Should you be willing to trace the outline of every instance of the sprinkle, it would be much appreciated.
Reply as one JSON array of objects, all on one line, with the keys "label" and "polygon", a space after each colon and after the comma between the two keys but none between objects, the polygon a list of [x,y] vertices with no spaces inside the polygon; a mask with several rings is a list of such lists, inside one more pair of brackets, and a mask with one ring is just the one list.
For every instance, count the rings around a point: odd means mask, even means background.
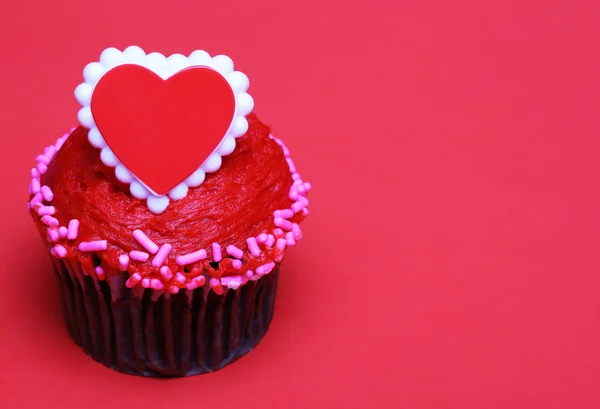
[{"label": "sprinkle", "polygon": [[95,240],[97,241],[85,242],[81,242],[78,247],[80,251],[85,252],[103,251],[107,249],[107,241],[105,240]]},{"label": "sprinkle", "polygon": [[67,227],[63,226],[62,226],[58,229],[59,236],[63,239],[67,237],[68,232]]},{"label": "sprinkle", "polygon": [[164,287],[163,283],[159,280],[155,278],[152,279],[150,284],[151,288],[158,291],[159,290],[163,290],[164,288]]},{"label": "sprinkle", "polygon": [[226,249],[226,253],[238,259],[240,259],[242,258],[244,254],[242,250],[233,245],[229,245]]},{"label": "sprinkle", "polygon": [[303,186],[306,192],[309,192],[311,190],[312,186],[309,182],[304,182]]},{"label": "sprinkle", "polygon": [[205,277],[203,276],[198,276],[189,281],[186,285],[187,290],[193,290],[203,285],[206,281]]},{"label": "sprinkle", "polygon": [[275,242],[275,237],[271,234],[269,234],[265,243],[268,247],[272,247]]},{"label": "sprinkle", "polygon": [[289,166],[290,172],[292,173],[296,173],[296,169],[293,162],[291,158],[287,157],[286,160]]},{"label": "sprinkle", "polygon": [[301,195],[301,196],[298,197],[298,201],[302,202],[306,205],[304,206],[308,206],[309,202],[309,201],[306,197]]},{"label": "sprinkle", "polygon": [[258,246],[256,238],[252,237],[250,237],[246,240],[248,247],[248,248],[251,253],[254,257],[259,257],[260,255],[260,250]]},{"label": "sprinkle", "polygon": [[128,267],[129,263],[129,256],[126,254],[121,254],[118,259],[119,261],[119,269],[122,271],[126,271]]},{"label": "sprinkle", "polygon": [[251,278],[253,276],[254,272],[252,270],[248,270],[245,274],[246,277]]},{"label": "sprinkle", "polygon": [[57,149],[55,146],[51,145],[45,149],[46,156],[50,158],[50,159],[56,154],[57,150]]},{"label": "sprinkle", "polygon": [[35,196],[31,199],[30,204],[32,206],[42,203],[43,199],[43,198],[40,192],[34,195]]},{"label": "sprinkle", "polygon": [[300,228],[298,224],[296,223],[294,223],[292,227],[292,231],[296,240],[300,240],[302,237],[302,233]]},{"label": "sprinkle", "polygon": [[38,170],[39,169],[33,168],[31,170],[31,177],[34,178],[39,178],[41,176]]},{"label": "sprinkle", "polygon": [[180,289],[179,288],[175,286],[171,286],[169,289],[169,292],[174,295],[178,293]]},{"label": "sprinkle", "polygon": [[299,212],[307,206],[303,203],[299,201],[295,201],[291,206],[291,210],[297,213]]},{"label": "sprinkle", "polygon": [[176,263],[181,266],[182,266],[194,263],[204,259],[207,257],[207,253],[205,249],[200,249],[200,250],[180,256],[176,258]]},{"label": "sprinkle", "polygon": [[295,180],[293,181],[300,180],[300,176],[299,173],[293,173],[292,175],[292,179]]},{"label": "sprinkle", "polygon": [[274,223],[276,226],[281,228],[285,230],[291,230],[292,226],[292,222],[289,221],[280,217],[275,217],[274,219]]},{"label": "sprinkle", "polygon": [[260,243],[265,243],[267,239],[267,235],[266,233],[262,233],[257,236],[257,241]]},{"label": "sprinkle", "polygon": [[47,165],[50,163],[50,159],[48,156],[41,154],[34,159],[38,162]]},{"label": "sprinkle", "polygon": [[166,282],[170,281],[173,277],[173,276],[172,272],[169,267],[165,266],[161,267],[159,271],[160,271],[161,278]]},{"label": "sprinkle", "polygon": [[275,264],[276,263],[271,262],[260,266],[256,268],[256,272],[258,275],[262,275],[267,274],[274,268]]},{"label": "sprinkle", "polygon": [[305,216],[307,216],[309,214],[309,210],[306,208],[305,207],[302,211],[302,215]]},{"label": "sprinkle", "polygon": [[278,228],[277,228],[273,230],[273,235],[277,237],[280,237],[284,235],[284,233],[282,229]]},{"label": "sprinkle", "polygon": [[97,266],[95,270],[96,272],[97,278],[100,280],[104,280],[106,277],[104,271],[101,266]]},{"label": "sprinkle", "polygon": [[172,245],[167,243],[162,245],[156,255],[152,261],[152,266],[157,267],[159,267],[163,264],[167,257],[170,253],[172,249]]},{"label": "sprinkle", "polygon": [[286,241],[288,246],[295,246],[296,242],[295,238],[294,237],[294,233],[291,231],[286,234]]},{"label": "sprinkle", "polygon": [[237,260],[233,260],[232,263],[233,268],[237,270],[241,269],[242,265],[242,262],[243,261],[235,259]]},{"label": "sprinkle", "polygon": [[159,246],[150,239],[145,233],[138,229],[137,229],[133,231],[133,236],[148,252],[152,254],[156,254],[159,250]]},{"label": "sprinkle", "polygon": [[58,219],[48,215],[41,217],[41,221],[45,224],[52,227],[55,227],[59,225],[59,223]]},{"label": "sprinkle", "polygon": [[175,276],[175,282],[181,285],[185,284],[186,280],[185,276],[181,273],[179,272],[177,272]]},{"label": "sprinkle", "polygon": [[59,244],[58,244],[54,246],[55,253],[61,258],[65,257],[67,255],[67,251],[65,247]]},{"label": "sprinkle", "polygon": [[48,228],[47,231],[49,241],[54,242],[58,241],[60,237],[59,236],[58,230],[56,228],[50,227],[52,228]]},{"label": "sprinkle", "polygon": [[47,172],[48,168],[44,163],[38,163],[38,165],[36,167],[39,173],[41,174],[45,174]]},{"label": "sprinkle", "polygon": [[293,217],[294,213],[292,209],[284,209],[282,210],[276,210],[274,213],[274,217],[278,218],[276,217],[287,219]]},{"label": "sprinkle", "polygon": [[40,193],[40,183],[39,179],[35,178],[31,180],[31,193],[33,194],[37,194],[39,191]]},{"label": "sprinkle", "polygon": [[134,250],[130,252],[129,255],[132,260],[143,262],[147,261],[149,257],[149,254],[145,252]]},{"label": "sprinkle", "polygon": [[72,240],[76,239],[78,235],[78,231],[80,224],[80,223],[77,219],[73,219],[69,221],[69,222],[67,230],[68,230],[67,237],[67,239]]},{"label": "sprinkle", "polygon": [[54,215],[56,210],[55,207],[51,206],[45,206],[41,205],[43,206],[38,207],[37,212],[39,216]]},{"label": "sprinkle", "polygon": [[239,288],[242,283],[242,281],[241,277],[223,277],[221,280],[221,284],[235,290]]},{"label": "sprinkle", "polygon": [[53,192],[52,191],[48,186],[45,185],[41,187],[40,191],[44,199],[44,200],[49,202],[53,200],[54,196]]},{"label": "sprinkle", "polygon": [[210,285],[213,290],[216,294],[220,295],[224,293],[224,291],[218,279],[212,278],[210,281]]},{"label": "sprinkle", "polygon": [[259,280],[261,276],[257,274],[253,275],[250,279],[251,281],[255,281]]},{"label": "sprinkle", "polygon": [[280,238],[278,240],[277,238],[276,248],[282,251],[285,250],[287,243],[286,239]]},{"label": "sprinkle", "polygon": [[299,195],[298,188],[297,186],[293,185],[290,189],[289,197],[290,199],[295,201],[297,200]]},{"label": "sprinkle", "polygon": [[213,259],[214,262],[220,262],[222,259],[221,247],[218,243],[214,242],[216,243],[212,243],[212,247]]},{"label": "sprinkle", "polygon": [[220,281],[219,280],[215,278],[211,278],[209,282],[210,286],[213,287],[220,285]]},{"label": "sprinkle", "polygon": [[141,281],[141,283],[142,287],[146,288],[150,288],[150,279],[148,278],[143,278]]}]

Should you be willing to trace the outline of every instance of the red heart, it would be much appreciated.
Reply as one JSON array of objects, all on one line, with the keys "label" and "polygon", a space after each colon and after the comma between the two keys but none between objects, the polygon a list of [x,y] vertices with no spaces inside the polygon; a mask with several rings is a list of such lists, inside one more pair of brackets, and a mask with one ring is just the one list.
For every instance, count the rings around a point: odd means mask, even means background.
[{"label": "red heart", "polygon": [[91,108],[94,121],[107,144],[122,164],[154,192],[163,196],[192,174],[212,154],[228,131],[235,114],[235,98],[231,87],[222,75],[208,67],[193,67],[185,69],[164,80],[152,71],[138,65],[128,64],[115,67],[107,72],[96,85],[92,97]]}]

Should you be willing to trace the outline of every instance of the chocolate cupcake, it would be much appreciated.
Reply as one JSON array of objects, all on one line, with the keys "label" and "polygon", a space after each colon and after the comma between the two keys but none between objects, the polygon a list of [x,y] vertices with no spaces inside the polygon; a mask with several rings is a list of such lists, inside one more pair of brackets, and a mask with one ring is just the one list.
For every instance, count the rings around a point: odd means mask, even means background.
[{"label": "chocolate cupcake", "polygon": [[248,353],[267,332],[272,318],[280,267],[286,248],[294,246],[302,236],[299,224],[307,214],[309,184],[301,180],[284,144],[252,112],[254,102],[247,92],[248,78],[234,69],[230,58],[197,51],[187,57],[177,54],[167,58],[157,53],[146,54],[134,45],[121,52],[113,48],[103,51],[99,62],[88,64],[84,71],[85,82],[74,92],[82,107],[78,116],[81,125],[62,137],[36,158],[37,166],[32,169],[28,209],[51,254],[61,294],[65,320],[71,337],[94,359],[111,368],[129,374],[166,377],[194,375],[214,371]]}]

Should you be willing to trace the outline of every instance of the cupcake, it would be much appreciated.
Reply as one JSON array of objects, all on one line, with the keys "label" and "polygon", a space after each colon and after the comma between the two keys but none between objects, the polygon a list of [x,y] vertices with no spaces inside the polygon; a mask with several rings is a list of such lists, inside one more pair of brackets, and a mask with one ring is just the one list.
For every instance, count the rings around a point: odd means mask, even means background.
[{"label": "cupcake", "polygon": [[234,68],[230,57],[197,51],[188,56],[177,54],[167,57],[132,46],[122,51],[110,47],[84,69],[84,82],[77,87],[74,95],[82,106],[77,115],[80,124],[38,155],[32,173],[27,207],[49,251],[59,285],[65,319],[69,333],[78,345],[95,360],[122,373],[146,376],[169,377],[203,374],[223,367],[252,350],[267,332],[273,315],[280,266],[286,250],[303,237],[299,225],[307,214],[309,184],[301,179],[286,147],[253,112],[254,102],[248,91],[248,77]]}]

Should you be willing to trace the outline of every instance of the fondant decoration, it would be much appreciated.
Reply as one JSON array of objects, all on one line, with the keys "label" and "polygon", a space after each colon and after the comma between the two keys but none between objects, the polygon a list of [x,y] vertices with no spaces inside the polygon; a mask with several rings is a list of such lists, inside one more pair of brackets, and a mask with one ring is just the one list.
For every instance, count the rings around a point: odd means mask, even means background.
[{"label": "fondant decoration", "polygon": [[[190,189],[203,183],[206,174],[220,169],[222,157],[234,151],[236,145],[235,138],[243,136],[249,127],[246,117],[254,108],[254,101],[247,91],[249,83],[246,75],[233,69],[233,63],[229,57],[222,55],[212,57],[204,51],[195,51],[187,57],[177,53],[167,57],[159,53],[147,54],[138,46],[130,46],[122,52],[112,47],[103,51],[98,62],[89,63],[84,70],[84,82],[75,89],[75,97],[82,106],[78,114],[80,124],[89,129],[88,137],[92,145],[100,149],[101,160],[106,166],[115,167],[116,179],[129,185],[131,195],[145,201],[151,211],[159,215],[166,209],[170,201],[184,198]],[[40,161],[37,168],[38,173],[44,173],[48,165]]]}]

